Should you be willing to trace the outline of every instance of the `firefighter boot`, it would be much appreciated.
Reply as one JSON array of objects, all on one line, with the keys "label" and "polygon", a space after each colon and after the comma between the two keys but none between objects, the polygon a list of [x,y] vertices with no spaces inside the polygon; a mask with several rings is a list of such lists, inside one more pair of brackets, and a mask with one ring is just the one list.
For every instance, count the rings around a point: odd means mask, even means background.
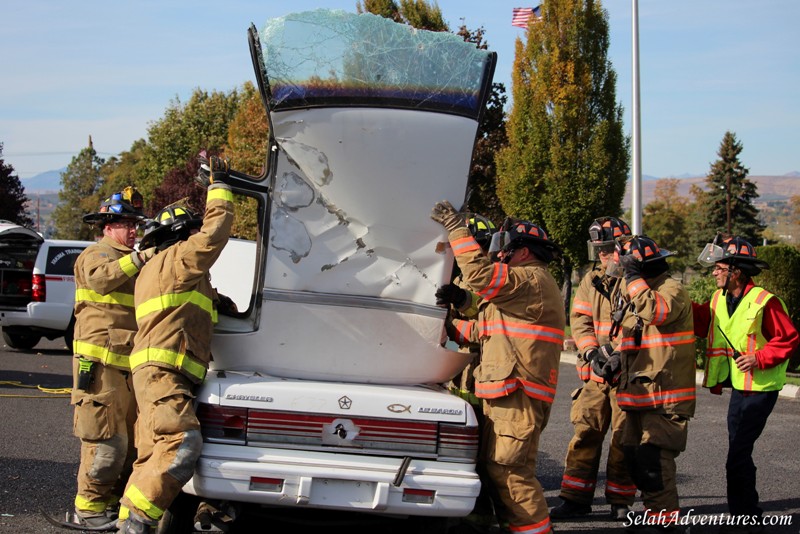
[{"label": "firefighter boot", "polygon": [[130,512],[128,517],[121,524],[117,534],[150,534],[155,533],[158,525],[158,521],[140,516],[132,512]]},{"label": "firefighter boot", "polygon": [[551,520],[562,520],[586,516],[591,513],[592,509],[590,504],[585,504],[562,498],[563,503],[550,510],[550,516]]},{"label": "firefighter boot", "polygon": [[73,528],[79,529],[84,526],[93,530],[114,530],[117,518],[110,518],[104,513],[95,513],[76,510],[66,513],[65,523],[77,525]]}]

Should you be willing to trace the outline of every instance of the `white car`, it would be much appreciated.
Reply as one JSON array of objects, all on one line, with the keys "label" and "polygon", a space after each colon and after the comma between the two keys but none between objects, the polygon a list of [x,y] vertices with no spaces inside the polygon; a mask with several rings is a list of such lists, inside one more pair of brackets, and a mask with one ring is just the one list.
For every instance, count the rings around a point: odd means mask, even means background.
[{"label": "white car", "polygon": [[73,338],[75,285],[73,268],[78,255],[93,242],[83,241],[45,239],[35,231],[7,221],[0,221],[0,324],[6,344],[13,348],[25,350],[33,348],[42,338],[53,339],[64,337],[66,345],[71,352]]},{"label": "white car", "polygon": [[[212,341],[213,361],[196,401],[205,443],[195,473],[183,491],[222,507],[245,503],[266,507],[339,510],[412,516],[457,517],[470,514],[481,485],[475,468],[479,428],[471,406],[441,386],[462,370],[473,356],[446,349],[445,310],[435,305],[435,289],[451,280],[454,259],[444,230],[429,217],[434,203],[447,198],[458,207],[464,202],[472,152],[491,81],[496,56],[451,34],[421,31],[372,15],[320,10],[270,20],[260,33],[252,26],[249,35],[256,75],[270,121],[269,158],[264,176],[252,177],[236,173],[228,181],[236,193],[248,196],[259,216],[258,241],[230,240],[211,273],[214,286],[237,303],[236,316],[220,316]],[[183,512],[174,508],[167,516],[170,521]]]}]

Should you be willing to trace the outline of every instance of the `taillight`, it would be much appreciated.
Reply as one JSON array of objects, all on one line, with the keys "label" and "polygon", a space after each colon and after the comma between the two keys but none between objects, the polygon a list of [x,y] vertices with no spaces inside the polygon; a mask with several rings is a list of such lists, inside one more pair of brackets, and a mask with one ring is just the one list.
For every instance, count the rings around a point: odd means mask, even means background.
[{"label": "taillight", "polygon": [[204,403],[199,403],[196,414],[201,425],[201,429],[204,439],[210,442],[246,445],[248,409],[246,408],[217,406]]},{"label": "taillight", "polygon": [[440,423],[439,428],[439,439],[438,456],[440,460],[446,460],[449,458],[456,460],[465,460],[475,461],[478,451],[479,436],[477,426],[466,426],[462,424],[456,424]]},{"label": "taillight", "polygon": [[31,295],[32,301],[39,302],[46,302],[46,287],[45,276],[41,274],[34,274],[32,277]]},{"label": "taillight", "polygon": [[421,489],[403,488],[402,500],[405,502],[421,504],[433,504],[435,497],[435,490],[429,490]]}]

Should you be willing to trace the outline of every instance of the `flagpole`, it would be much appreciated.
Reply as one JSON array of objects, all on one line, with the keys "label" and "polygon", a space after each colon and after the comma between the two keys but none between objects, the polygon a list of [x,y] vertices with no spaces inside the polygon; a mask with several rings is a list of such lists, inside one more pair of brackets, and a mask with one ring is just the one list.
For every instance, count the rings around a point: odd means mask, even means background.
[{"label": "flagpole", "polygon": [[632,232],[637,235],[642,234],[642,229],[641,158],[640,103],[639,68],[638,10],[638,0],[632,0],[632,100],[632,117],[633,121],[632,144],[633,159],[632,164]]}]

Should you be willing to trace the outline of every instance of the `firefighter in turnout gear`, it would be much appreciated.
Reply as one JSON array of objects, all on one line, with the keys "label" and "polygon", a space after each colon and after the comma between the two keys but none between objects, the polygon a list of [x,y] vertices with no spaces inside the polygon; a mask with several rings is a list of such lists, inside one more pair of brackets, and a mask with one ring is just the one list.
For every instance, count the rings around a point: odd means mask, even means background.
[{"label": "firefighter in turnout gear", "polygon": [[[472,292],[464,280],[463,274],[459,272],[450,284],[446,284],[436,290],[436,305],[447,308],[451,318],[470,320],[477,316],[480,297]],[[474,371],[480,362],[480,344],[470,342],[459,345],[459,351],[473,354],[473,360],[447,385],[451,392],[467,401],[473,406],[480,431],[484,426],[484,419],[482,411],[482,400],[475,395],[475,384]],[[493,493],[491,483],[483,466],[479,465],[477,469],[482,482],[480,492],[472,512],[463,520],[472,528],[490,528],[496,522],[496,510],[501,506],[499,497]],[[473,214],[467,218],[467,227],[484,254],[488,256],[488,251],[492,236],[496,231],[496,226],[487,218],[478,214]]]},{"label": "firefighter in turnout gear", "polygon": [[503,505],[502,515],[512,531],[524,534],[545,534],[552,531],[547,505],[542,487],[536,478],[536,465],[539,438],[547,423],[555,394],[566,319],[559,289],[547,266],[561,251],[536,224],[508,219],[493,237],[490,252],[498,250],[499,261],[494,263],[481,252],[480,246],[469,231],[463,214],[456,211],[448,201],[434,205],[431,217],[448,231],[450,244],[466,283],[481,299],[476,320],[451,319],[447,324],[450,337],[460,343],[479,342],[481,347],[481,363],[475,370],[475,393],[483,402],[485,421],[482,443],[481,459]]},{"label": "firefighter in turnout gear", "polygon": [[225,181],[228,176],[227,161],[207,157],[202,153],[199,179],[207,188],[206,210],[203,219],[194,216],[186,207],[174,206],[165,207],[146,228],[142,246],[155,246],[160,252],[142,269],[135,293],[136,316],[138,327],[130,360],[133,373],[133,384],[139,408],[136,430],[137,459],[121,502],[120,517],[122,523],[119,533],[130,534],[154,531],[155,527],[182,487],[191,477],[202,446],[200,426],[193,407],[193,388],[204,380],[210,357],[210,341],[218,310],[208,272],[220,255],[229,238],[233,221],[233,194]]},{"label": "firefighter in turnout gear", "polygon": [[[623,450],[629,473],[641,494],[645,507],[642,532],[668,532],[677,530],[679,510],[675,458],[685,449],[688,435],[688,421],[694,414],[696,399],[694,341],[691,301],[684,286],[670,277],[666,257],[673,255],[645,236],[618,239],[614,258],[606,269],[610,276],[624,270],[625,283],[620,345],[604,364],[592,363],[596,373],[607,378],[619,373],[616,402],[626,414],[623,432]],[[612,308],[612,314],[620,311]]]},{"label": "firefighter in turnout gear", "polygon": [[135,280],[145,262],[153,256],[154,248],[140,252],[134,250],[137,228],[143,219],[141,194],[132,186],[103,200],[98,212],[84,216],[83,221],[101,229],[103,236],[100,241],[88,247],[78,256],[74,268],[75,280],[73,385],[71,402],[74,406],[74,433],[81,441],[81,454],[73,512],[68,512],[65,522],[77,528],[112,529],[116,523],[118,503],[135,459],[133,427],[136,415],[129,359],[136,327],[133,301]]},{"label": "firefighter in turnout gear", "polygon": [[590,514],[601,459],[603,440],[610,429],[611,435],[606,470],[605,500],[611,505],[611,519],[625,520],[635,497],[636,489],[625,465],[622,443],[622,432],[625,414],[617,405],[616,383],[609,383],[592,371],[591,362],[601,357],[601,346],[607,354],[613,353],[610,336],[612,327],[611,302],[612,294],[618,294],[622,279],[606,276],[607,261],[613,257],[616,239],[632,235],[629,226],[623,221],[614,217],[603,217],[593,221],[589,228],[590,239],[588,243],[589,258],[595,262],[594,268],[584,276],[575,294],[570,315],[570,325],[579,353],[577,369],[580,378],[586,383],[572,394],[573,402],[570,415],[575,430],[567,452],[560,496],[563,502],[551,510],[550,515],[553,520],[566,519]]},{"label": "firefighter in turnout gear", "polygon": [[757,524],[740,522],[726,525],[720,531],[727,533],[755,533],[765,531],[760,520],[763,514],[756,486],[756,467],[752,457],[754,445],[764,428],[784,384],[789,359],[800,343],[800,337],[787,312],[786,306],[780,298],[755,284],[751,278],[770,266],[758,258],[752,245],[741,237],[725,238],[719,235],[706,246],[697,260],[703,265],[712,267],[717,289],[708,303],[694,305],[695,335],[708,338],[706,368],[703,385],[719,395],[723,386],[732,388],[727,418],[729,443],[726,465],[728,507],[731,516],[758,518]]}]

